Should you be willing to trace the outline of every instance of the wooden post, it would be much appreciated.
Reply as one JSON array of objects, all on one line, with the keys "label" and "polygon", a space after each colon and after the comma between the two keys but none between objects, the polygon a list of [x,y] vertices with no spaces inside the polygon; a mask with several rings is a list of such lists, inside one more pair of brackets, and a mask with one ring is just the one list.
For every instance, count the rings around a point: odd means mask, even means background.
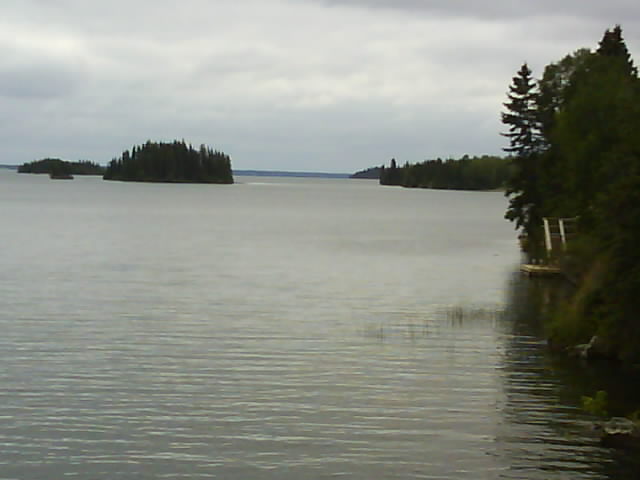
[{"label": "wooden post", "polygon": [[550,231],[549,222],[548,218],[543,218],[543,219],[545,235],[545,242],[547,253],[550,253],[552,249],[551,235]]},{"label": "wooden post", "polygon": [[562,244],[563,250],[566,250],[566,238],[564,226],[564,219],[560,218],[558,221],[560,233]]}]

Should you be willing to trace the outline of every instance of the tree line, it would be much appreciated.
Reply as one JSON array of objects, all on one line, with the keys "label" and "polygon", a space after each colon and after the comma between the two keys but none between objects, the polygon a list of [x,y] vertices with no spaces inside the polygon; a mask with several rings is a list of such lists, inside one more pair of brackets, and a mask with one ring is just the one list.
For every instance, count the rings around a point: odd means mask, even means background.
[{"label": "tree line", "polygon": [[357,171],[348,178],[357,179],[373,179],[380,180],[380,173],[383,167],[371,167],[364,170]]},{"label": "tree line", "polygon": [[580,49],[545,67],[541,78],[535,80],[527,64],[522,65],[510,84],[502,121],[508,128],[504,134],[509,141],[508,151],[515,172],[507,183],[508,209],[505,216],[528,238],[529,254],[539,256],[543,243],[542,217],[577,217],[579,234],[569,244],[567,254],[560,259],[564,268],[577,282],[578,287],[574,296],[556,316],[551,328],[552,338],[564,343],[586,341],[594,334],[606,340],[612,352],[622,358],[638,358],[640,341],[640,248],[640,82],[637,71],[623,38],[620,25],[605,32],[596,49]]},{"label": "tree line", "polygon": [[18,173],[27,173],[57,175],[102,175],[105,171],[104,167],[92,162],[84,160],[75,162],[65,161],[58,158],[46,158],[39,160],[25,163],[18,167]]},{"label": "tree line", "polygon": [[439,158],[414,164],[407,163],[403,166],[398,166],[395,159],[391,160],[389,167],[382,166],[380,172],[380,185],[398,185],[411,188],[424,188],[462,190],[490,190],[502,188],[511,174],[510,162],[506,158],[486,155],[470,157],[466,155],[459,159],[449,159],[443,160]]},{"label": "tree line", "polygon": [[204,145],[197,150],[183,141],[176,140],[171,143],[155,142],[148,141],[144,144],[123,152],[119,158],[115,158],[109,163],[103,178],[109,180],[153,182],[197,183],[211,183],[232,184],[233,180],[230,157],[222,152],[215,151]]}]

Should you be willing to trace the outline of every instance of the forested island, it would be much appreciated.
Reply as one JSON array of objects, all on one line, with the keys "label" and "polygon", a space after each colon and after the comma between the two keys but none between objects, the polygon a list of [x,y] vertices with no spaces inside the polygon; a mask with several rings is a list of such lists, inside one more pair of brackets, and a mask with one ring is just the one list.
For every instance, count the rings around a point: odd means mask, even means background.
[{"label": "forested island", "polygon": [[115,158],[109,163],[103,178],[109,180],[148,182],[190,183],[206,183],[229,184],[234,183],[231,165],[230,157],[222,152],[215,151],[202,144],[197,151],[183,141],[175,141],[171,143],[155,142],[148,141],[142,145],[133,147],[131,151],[127,150],[119,158]]},{"label": "forested island", "polygon": [[443,160],[439,158],[414,164],[407,163],[402,166],[398,166],[395,159],[391,160],[389,167],[383,166],[380,171],[380,185],[397,185],[412,188],[422,188],[464,190],[492,190],[504,187],[512,172],[510,161],[506,158],[486,155],[477,157],[470,157],[466,155],[459,159],[451,159]]},{"label": "forested island", "polygon": [[105,168],[95,163],[88,161],[83,161],[71,162],[62,160],[58,158],[46,158],[37,161],[26,163],[18,167],[18,173],[48,174],[53,177],[67,178],[73,175],[104,175]]},{"label": "forested island", "polygon": [[509,140],[508,152],[515,170],[507,185],[509,205],[506,215],[526,237],[526,252],[533,258],[545,258],[543,217],[577,218],[577,231],[567,244],[565,253],[561,250],[545,260],[560,265],[562,270],[576,284],[573,292],[551,316],[549,327],[550,342],[558,348],[579,344],[591,345],[590,354],[637,363],[640,359],[640,156],[640,79],[623,38],[621,27],[606,31],[596,50],[580,49],[547,66],[540,79],[534,79],[527,64],[522,65],[511,83],[502,119],[508,130],[504,134]]}]

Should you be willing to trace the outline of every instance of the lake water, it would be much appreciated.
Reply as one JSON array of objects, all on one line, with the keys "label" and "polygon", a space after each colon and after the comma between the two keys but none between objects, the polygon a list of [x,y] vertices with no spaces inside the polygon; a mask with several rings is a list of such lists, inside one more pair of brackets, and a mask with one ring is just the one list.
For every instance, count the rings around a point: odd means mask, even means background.
[{"label": "lake water", "polygon": [[117,183],[88,177],[65,182],[0,170],[0,479],[332,479],[606,479],[633,478],[640,464],[628,453],[601,448],[590,428],[592,419],[580,411],[580,395],[592,394],[606,382],[621,400],[638,400],[611,377],[551,358],[544,347],[537,312],[529,290],[548,288],[517,275],[519,255],[512,225],[502,219],[506,203],[502,194],[401,189],[353,180],[237,177],[233,186]]}]

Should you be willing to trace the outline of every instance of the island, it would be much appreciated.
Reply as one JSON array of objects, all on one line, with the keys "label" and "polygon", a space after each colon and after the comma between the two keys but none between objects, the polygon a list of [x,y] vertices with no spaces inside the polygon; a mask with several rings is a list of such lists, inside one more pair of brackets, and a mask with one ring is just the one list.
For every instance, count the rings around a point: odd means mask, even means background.
[{"label": "island", "polygon": [[58,158],[45,158],[40,160],[26,163],[18,167],[18,173],[47,174],[53,179],[73,179],[73,175],[103,175],[105,170],[104,167],[92,162],[84,160],[73,162],[62,160]]},{"label": "island", "polygon": [[169,143],[159,142],[153,142],[149,140],[144,144],[123,152],[119,158],[114,158],[108,165],[103,177],[106,180],[145,182],[188,183],[205,183],[230,184],[234,183],[230,157],[223,152],[215,151],[204,145],[197,150],[183,140]]}]

